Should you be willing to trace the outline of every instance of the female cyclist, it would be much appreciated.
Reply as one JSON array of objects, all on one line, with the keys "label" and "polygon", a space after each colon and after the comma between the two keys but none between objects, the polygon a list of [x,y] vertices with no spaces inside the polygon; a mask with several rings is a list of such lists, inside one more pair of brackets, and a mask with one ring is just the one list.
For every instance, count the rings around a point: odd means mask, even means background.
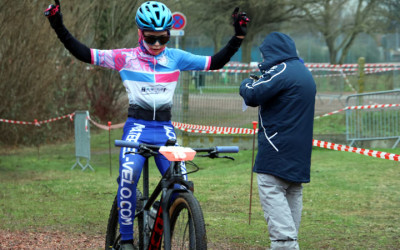
[{"label": "female cyclist", "polygon": [[[173,94],[181,71],[194,70],[213,70],[222,68],[238,50],[246,33],[248,19],[244,12],[238,13],[237,7],[232,14],[235,33],[226,46],[213,56],[204,56],[196,55],[177,49],[172,49],[165,47],[169,41],[173,20],[171,12],[163,3],[152,1],[145,2],[138,8],[135,19],[138,28],[139,46],[134,48],[107,50],[90,49],[72,36],[63,24],[59,1],[55,0],[55,5],[50,5],[45,14],[60,40],[73,56],[84,62],[109,68],[119,71],[121,77],[129,98],[128,117],[124,127],[122,139],[142,143],[164,145],[168,139],[175,139],[176,137],[171,121],[171,111]],[[124,153],[130,149],[122,148],[120,153],[119,186],[117,198],[119,206],[119,218],[122,249],[133,249],[133,225],[136,203],[136,188],[144,163],[144,157],[134,154],[125,155]],[[162,175],[168,168],[170,163],[164,156],[160,155],[154,158],[157,166]]]}]

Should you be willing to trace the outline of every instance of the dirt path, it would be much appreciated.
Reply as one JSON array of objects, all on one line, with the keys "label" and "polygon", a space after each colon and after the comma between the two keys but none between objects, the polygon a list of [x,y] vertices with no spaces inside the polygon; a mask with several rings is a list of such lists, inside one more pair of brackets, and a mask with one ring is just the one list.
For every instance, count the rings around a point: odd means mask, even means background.
[{"label": "dirt path", "polygon": [[[78,233],[74,234],[61,232],[51,232],[47,231],[39,232],[30,232],[16,231],[0,230],[0,250],[22,249],[25,250],[56,250],[60,249],[64,250],[81,249],[104,249],[104,235],[90,236]],[[250,250],[269,249],[267,248],[250,248],[228,243],[217,243],[219,244],[208,243],[208,249],[225,250]]]},{"label": "dirt path", "polygon": [[61,232],[32,232],[10,231],[0,230],[0,249],[4,250],[9,249],[61,249],[65,250],[74,249],[104,249],[104,236],[90,236],[83,234],[73,234]]}]

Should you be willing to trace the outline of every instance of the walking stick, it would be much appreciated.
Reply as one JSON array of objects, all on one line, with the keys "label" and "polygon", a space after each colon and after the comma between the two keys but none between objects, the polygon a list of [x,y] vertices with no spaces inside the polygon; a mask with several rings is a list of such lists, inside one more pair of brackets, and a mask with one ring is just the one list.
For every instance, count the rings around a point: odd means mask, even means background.
[{"label": "walking stick", "polygon": [[254,160],[255,144],[255,140],[256,130],[258,122],[256,121],[254,121],[252,122],[253,126],[253,148],[252,155],[251,172],[250,190],[249,215],[249,226],[251,223],[251,213],[252,199],[252,195],[253,177],[253,170]]}]

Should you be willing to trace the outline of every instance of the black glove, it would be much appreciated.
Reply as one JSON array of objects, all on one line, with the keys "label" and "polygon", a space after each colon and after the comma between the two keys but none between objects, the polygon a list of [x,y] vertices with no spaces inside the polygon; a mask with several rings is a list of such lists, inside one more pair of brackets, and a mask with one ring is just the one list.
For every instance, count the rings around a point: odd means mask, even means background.
[{"label": "black glove", "polygon": [[48,9],[45,10],[44,15],[47,16],[49,21],[52,28],[55,29],[59,28],[63,26],[63,22],[62,17],[60,4],[59,0],[55,0],[55,5],[51,4],[52,5],[49,5]]},{"label": "black glove", "polygon": [[254,74],[250,74],[250,77],[249,78],[254,80],[257,81],[261,78],[260,77]]},{"label": "black glove", "polygon": [[245,36],[247,32],[247,23],[251,20],[247,17],[245,12],[242,12],[238,13],[239,9],[239,7],[236,7],[233,12],[232,15],[233,21],[233,25],[235,29],[235,36]]}]

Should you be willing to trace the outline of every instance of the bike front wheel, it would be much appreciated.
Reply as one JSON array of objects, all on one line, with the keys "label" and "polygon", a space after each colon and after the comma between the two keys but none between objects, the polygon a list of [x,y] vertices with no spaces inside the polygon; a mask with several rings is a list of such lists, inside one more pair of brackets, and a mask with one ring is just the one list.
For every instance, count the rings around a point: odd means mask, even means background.
[{"label": "bike front wheel", "polygon": [[207,241],[205,225],[202,211],[199,203],[192,193],[185,192],[179,194],[170,207],[169,211],[170,215],[171,235],[171,249],[194,249],[198,250],[203,249],[207,249]]}]

